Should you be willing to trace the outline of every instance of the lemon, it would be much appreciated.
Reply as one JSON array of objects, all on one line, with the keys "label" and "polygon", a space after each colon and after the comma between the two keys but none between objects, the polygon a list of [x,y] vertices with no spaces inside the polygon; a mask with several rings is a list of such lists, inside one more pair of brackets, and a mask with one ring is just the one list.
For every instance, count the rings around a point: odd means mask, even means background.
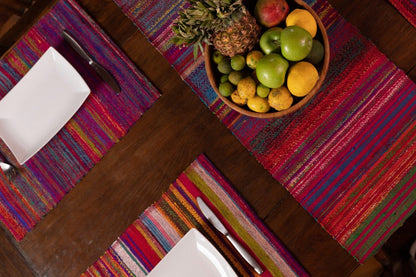
[{"label": "lemon", "polygon": [[279,88],[275,88],[271,90],[268,97],[268,101],[270,106],[278,111],[284,110],[289,108],[293,103],[293,98],[291,94],[287,88],[283,86]]},{"label": "lemon", "polygon": [[262,52],[257,50],[252,50],[254,51],[249,52],[246,57],[246,63],[249,68],[254,69],[256,68],[257,64],[261,57],[263,57],[263,53]]},{"label": "lemon", "polygon": [[240,97],[244,99],[248,99],[254,97],[256,93],[256,84],[253,78],[249,76],[248,76],[239,81],[237,85],[237,90]]},{"label": "lemon", "polygon": [[309,32],[311,34],[312,38],[316,36],[317,30],[317,26],[316,21],[312,14],[308,11],[304,9],[295,9],[291,12],[290,12],[286,18],[286,24],[287,26],[291,26],[295,25],[303,28]]},{"label": "lemon", "polygon": [[241,98],[239,95],[237,90],[235,90],[231,95],[231,99],[236,105],[241,106],[245,105],[247,103],[247,99]]},{"label": "lemon", "polygon": [[289,68],[287,79],[287,87],[291,93],[295,96],[302,97],[308,94],[312,89],[315,85],[319,77],[317,69],[309,62],[302,61],[295,64]]},{"label": "lemon", "polygon": [[231,58],[231,68],[236,71],[239,71],[245,68],[246,64],[244,56],[240,55],[236,55]]},{"label": "lemon", "polygon": [[270,107],[269,103],[268,103],[267,99],[260,97],[256,95],[256,96],[253,97],[248,99],[247,102],[247,106],[253,111],[260,113],[265,113],[269,111]]}]

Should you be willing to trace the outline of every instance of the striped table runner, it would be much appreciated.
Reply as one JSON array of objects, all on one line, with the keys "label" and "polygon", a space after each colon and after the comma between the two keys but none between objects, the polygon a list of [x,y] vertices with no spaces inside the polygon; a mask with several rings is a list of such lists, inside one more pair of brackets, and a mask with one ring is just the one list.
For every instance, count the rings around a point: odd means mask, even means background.
[{"label": "striped table runner", "polygon": [[413,26],[416,27],[416,0],[389,0],[389,1]]},{"label": "striped table runner", "polygon": [[[9,183],[4,175],[0,174],[0,218],[3,224],[17,240],[21,239],[43,216],[55,206],[63,197],[103,156],[112,145],[117,142],[151,105],[160,96],[157,90],[103,31],[73,0],[61,0],[0,60],[0,99],[6,95],[47,49],[52,46],[60,52],[79,72],[91,89],[91,94],[73,117],[57,135],[39,152],[24,165],[18,177]],[[111,71],[120,84],[122,92],[117,96],[98,76],[63,40],[59,32],[65,28],[76,37],[98,62]]]},{"label": "striped table runner", "polygon": [[127,229],[83,275],[84,277],[89,276],[145,276],[155,266],[189,229],[195,227],[205,235],[217,248],[240,276],[258,276],[246,263],[241,260],[226,238],[213,228],[203,216],[196,201],[196,197],[200,196],[212,207],[221,213],[221,219],[227,226],[231,233],[244,243],[257,258],[265,271],[261,276],[307,276],[307,274],[280,242],[273,235],[209,160],[202,154],[174,181],[158,201],[144,211],[134,223],[130,225]]},{"label": "striped table runner", "polygon": [[391,235],[416,210],[416,85],[354,27],[338,14],[326,0],[306,0],[323,20],[329,36],[331,56],[329,70],[323,87],[307,106],[293,114],[280,119],[255,119],[243,116],[231,110],[216,96],[207,79],[202,55],[194,62],[191,48],[178,49],[168,41],[173,35],[171,24],[185,4],[185,0],[146,1],[114,0],[117,4],[173,66],[184,80],[240,141],[258,160],[322,226],[336,240],[353,256],[361,262],[374,255]]}]

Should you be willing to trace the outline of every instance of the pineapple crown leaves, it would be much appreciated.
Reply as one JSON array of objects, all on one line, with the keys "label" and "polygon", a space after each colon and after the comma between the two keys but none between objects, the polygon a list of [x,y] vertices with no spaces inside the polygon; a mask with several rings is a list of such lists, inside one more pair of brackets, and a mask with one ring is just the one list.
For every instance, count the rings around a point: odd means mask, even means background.
[{"label": "pineapple crown leaves", "polygon": [[194,46],[194,57],[196,58],[199,50],[203,51],[202,43],[211,44],[210,39],[212,35],[228,27],[240,19],[243,14],[247,12],[241,0],[188,0],[190,5],[184,10],[179,12],[179,16],[172,25],[172,30],[174,33],[171,42],[179,46]]}]

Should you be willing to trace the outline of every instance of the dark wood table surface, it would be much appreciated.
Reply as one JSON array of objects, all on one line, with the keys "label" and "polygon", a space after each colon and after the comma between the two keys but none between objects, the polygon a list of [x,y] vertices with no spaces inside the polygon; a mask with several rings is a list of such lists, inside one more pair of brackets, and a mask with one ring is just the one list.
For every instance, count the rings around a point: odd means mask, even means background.
[{"label": "dark wood table surface", "polygon": [[[78,276],[104,252],[110,245],[137,217],[147,207],[160,197],[170,184],[200,153],[204,153],[224,174],[264,221],[300,262],[312,276],[348,276],[359,264],[336,241],[332,239],[292,197],[249,153],[230,132],[208,109],[184,82],[168,63],[148,42],[112,0],[77,0],[126,53],[162,93],[162,97],[138,121],[127,134],[102,159],[22,241],[16,242],[4,228],[0,229],[0,276]],[[385,55],[408,74],[412,80],[416,82],[416,30],[385,0],[328,0],[349,21],[359,28],[363,34],[372,40]],[[4,53],[28,29],[36,18],[56,1],[39,0],[26,18],[0,40],[0,46]]]}]

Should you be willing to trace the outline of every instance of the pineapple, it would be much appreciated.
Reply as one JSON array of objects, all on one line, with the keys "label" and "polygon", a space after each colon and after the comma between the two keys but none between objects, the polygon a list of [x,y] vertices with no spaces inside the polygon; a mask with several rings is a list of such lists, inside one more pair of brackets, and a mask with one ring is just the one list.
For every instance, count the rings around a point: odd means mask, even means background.
[{"label": "pineapple", "polygon": [[256,19],[250,14],[240,0],[188,0],[190,4],[184,11],[179,12],[179,17],[173,24],[172,29],[175,34],[171,41],[175,44],[182,46],[194,45],[194,57],[196,57],[199,49],[203,52],[202,45],[203,42],[214,46],[221,54],[231,57],[238,54],[244,54],[251,50],[259,40],[260,34],[260,26],[256,23]]}]

